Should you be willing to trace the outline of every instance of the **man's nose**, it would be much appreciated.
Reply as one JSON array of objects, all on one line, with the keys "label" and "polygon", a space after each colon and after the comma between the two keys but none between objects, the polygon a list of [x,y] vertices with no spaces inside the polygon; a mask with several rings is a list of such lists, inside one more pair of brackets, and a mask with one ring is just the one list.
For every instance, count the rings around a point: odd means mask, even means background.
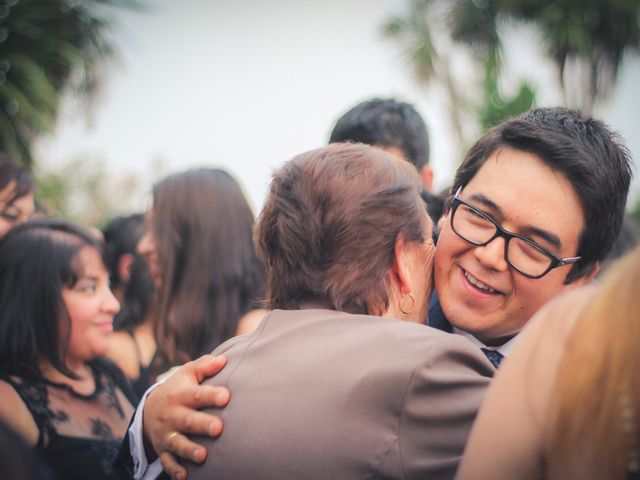
[{"label": "man's nose", "polygon": [[475,256],[485,268],[497,271],[506,271],[509,265],[506,260],[505,253],[505,245],[506,239],[501,237],[497,237],[487,244],[487,245],[475,247],[474,252]]}]

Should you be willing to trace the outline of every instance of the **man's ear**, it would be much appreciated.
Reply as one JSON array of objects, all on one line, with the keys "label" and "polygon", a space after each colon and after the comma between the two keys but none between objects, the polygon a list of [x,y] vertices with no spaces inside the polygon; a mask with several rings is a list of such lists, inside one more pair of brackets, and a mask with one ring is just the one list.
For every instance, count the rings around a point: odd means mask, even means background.
[{"label": "man's ear", "polygon": [[433,179],[434,175],[433,170],[429,165],[424,165],[420,171],[420,175],[425,189],[431,191],[433,186]]},{"label": "man's ear", "polygon": [[568,287],[579,287],[587,284],[594,280],[601,268],[601,263],[597,262],[589,273],[575,280],[575,281],[568,285]]},{"label": "man's ear", "polygon": [[407,244],[402,236],[397,236],[394,249],[394,262],[390,272],[391,282],[398,294],[402,295],[412,292],[413,288],[409,267],[411,259],[409,257],[409,253]]},{"label": "man's ear", "polygon": [[130,271],[134,258],[132,254],[127,253],[120,256],[118,260],[117,268],[118,276],[120,282],[128,282],[130,278]]}]

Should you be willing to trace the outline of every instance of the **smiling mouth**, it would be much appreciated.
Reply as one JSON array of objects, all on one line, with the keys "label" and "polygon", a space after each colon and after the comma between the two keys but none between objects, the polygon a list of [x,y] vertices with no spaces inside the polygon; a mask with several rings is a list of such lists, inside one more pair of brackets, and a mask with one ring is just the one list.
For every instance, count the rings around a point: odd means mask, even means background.
[{"label": "smiling mouth", "polygon": [[502,293],[494,289],[480,281],[474,277],[465,270],[463,270],[463,274],[466,280],[472,285],[479,290],[485,293],[502,295]]},{"label": "smiling mouth", "polygon": [[97,324],[98,328],[99,328],[103,331],[108,332],[112,332],[113,330],[113,323],[111,322],[103,322]]}]

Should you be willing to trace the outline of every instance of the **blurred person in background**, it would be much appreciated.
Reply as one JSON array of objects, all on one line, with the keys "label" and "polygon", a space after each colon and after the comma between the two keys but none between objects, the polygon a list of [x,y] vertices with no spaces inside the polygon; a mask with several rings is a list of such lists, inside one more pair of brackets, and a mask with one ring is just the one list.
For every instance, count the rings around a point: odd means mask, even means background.
[{"label": "blurred person in background", "polygon": [[103,356],[109,347],[113,319],[120,306],[110,290],[103,244],[89,231],[59,219],[26,222],[11,230],[0,242],[0,399],[0,418],[28,441],[60,479],[113,479],[112,463],[132,412],[135,397],[127,379],[117,367]]},{"label": "blurred person in background", "polygon": [[437,223],[443,213],[445,197],[432,193],[434,173],[429,163],[429,135],[425,122],[417,111],[411,104],[391,98],[374,98],[357,104],[342,115],[336,123],[330,135],[329,143],[345,142],[362,143],[380,148],[401,158],[414,165],[422,181],[421,195],[426,204],[430,216],[434,224],[434,240],[437,241],[438,231]]},{"label": "blurred person in background", "polygon": [[242,318],[256,308],[262,298],[264,283],[264,270],[255,253],[252,241],[254,218],[248,203],[237,182],[226,172],[220,169],[202,168],[173,174],[157,183],[153,189],[153,205],[146,215],[146,232],[138,244],[139,252],[147,258],[150,274],[158,293],[159,316],[155,329],[158,351],[152,366],[155,373],[159,373],[209,352],[218,345],[233,336],[253,330],[263,315],[264,310]]},{"label": "blurred person in background", "polygon": [[154,335],[154,326],[157,315],[155,307],[155,289],[149,273],[147,262],[144,256],[138,253],[137,246],[145,231],[144,217],[141,213],[116,218],[109,222],[103,231],[108,253],[110,279],[112,291],[121,304],[121,308],[114,320],[114,331],[107,356],[117,364],[131,381],[135,392],[139,398],[152,382],[150,378],[150,365],[156,352],[157,347]]},{"label": "blurred person in background", "polygon": [[28,171],[23,167],[18,165],[6,154],[0,152],[0,238],[6,234],[10,229],[30,218],[34,211],[34,183],[32,178]]},{"label": "blurred person in background", "polygon": [[607,271],[609,266],[614,263],[619,258],[625,255],[629,252],[633,250],[636,246],[640,245],[640,229],[631,216],[625,216],[619,233],[611,248],[598,273],[598,277],[602,276]]},{"label": "blurred person in background", "polygon": [[640,247],[614,263],[598,284],[559,298],[542,309],[525,329],[511,357],[498,372],[474,425],[458,476],[458,480],[509,479],[534,480],[593,479],[622,480],[640,478],[640,342]]}]

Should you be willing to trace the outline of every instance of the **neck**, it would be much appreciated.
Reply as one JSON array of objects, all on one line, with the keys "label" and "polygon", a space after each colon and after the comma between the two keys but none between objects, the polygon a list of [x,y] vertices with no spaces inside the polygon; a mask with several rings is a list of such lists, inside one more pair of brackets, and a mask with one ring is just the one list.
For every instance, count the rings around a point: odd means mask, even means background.
[{"label": "neck", "polygon": [[45,360],[41,360],[39,363],[39,367],[44,377],[49,380],[56,382],[68,383],[71,381],[75,382],[79,381],[82,382],[92,378],[91,370],[87,364],[83,362],[74,362],[67,359],[65,364],[68,370],[79,378],[76,380],[69,377]]},{"label": "neck", "polygon": [[67,367],[69,371],[77,376],[77,379],[71,378],[60,371],[48,362],[44,361],[39,365],[44,378],[54,383],[67,385],[74,391],[83,395],[90,395],[96,390],[96,382],[93,373],[90,368],[86,363],[78,363],[74,364],[67,361]]}]

